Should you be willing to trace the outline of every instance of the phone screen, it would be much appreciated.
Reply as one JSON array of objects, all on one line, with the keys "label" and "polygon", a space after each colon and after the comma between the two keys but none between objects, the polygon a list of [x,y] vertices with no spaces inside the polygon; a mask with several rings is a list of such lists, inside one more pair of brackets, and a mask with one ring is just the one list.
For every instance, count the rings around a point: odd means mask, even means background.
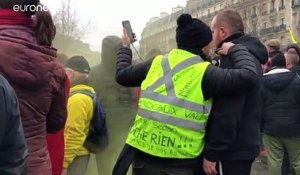
[{"label": "phone screen", "polygon": [[122,21],[122,24],[125,29],[126,29],[127,33],[128,36],[132,44],[134,42],[133,33],[130,22],[127,20],[126,21]]}]

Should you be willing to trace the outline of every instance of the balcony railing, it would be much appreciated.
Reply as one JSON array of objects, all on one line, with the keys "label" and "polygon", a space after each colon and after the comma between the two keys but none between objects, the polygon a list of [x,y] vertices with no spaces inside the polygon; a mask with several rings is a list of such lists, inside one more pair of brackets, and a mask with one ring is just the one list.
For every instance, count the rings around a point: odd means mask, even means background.
[{"label": "balcony railing", "polygon": [[207,17],[209,20],[212,16],[213,18],[216,14],[217,15],[218,12],[216,12],[218,11],[207,14],[206,18]]},{"label": "balcony railing", "polygon": [[256,18],[257,16],[256,12],[255,14],[253,14],[252,13],[251,18]]},{"label": "balcony railing", "polygon": [[253,36],[258,36],[258,32],[256,31],[252,31],[247,34],[249,34]]},{"label": "balcony railing", "polygon": [[263,29],[260,31],[260,35],[265,35],[269,34],[276,33],[283,31],[287,30],[286,29],[286,25],[278,25],[280,26],[276,26]]}]

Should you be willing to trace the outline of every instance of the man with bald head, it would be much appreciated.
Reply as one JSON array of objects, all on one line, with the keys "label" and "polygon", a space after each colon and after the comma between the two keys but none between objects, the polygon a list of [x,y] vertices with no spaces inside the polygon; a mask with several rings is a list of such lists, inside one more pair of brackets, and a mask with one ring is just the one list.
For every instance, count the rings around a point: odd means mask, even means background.
[{"label": "man with bald head", "polygon": [[297,54],[293,53],[286,52],[284,55],[285,55],[286,63],[286,67],[289,69],[291,69],[296,66],[299,62],[299,56]]},{"label": "man with bald head", "polygon": [[[260,81],[248,91],[238,91],[234,94],[228,94],[228,96],[216,97],[213,102],[212,108],[206,130],[207,128],[206,143],[204,153],[204,160],[203,167],[207,175],[216,175],[222,171],[224,175],[249,175],[250,173],[252,163],[259,153],[260,149],[260,113],[262,105],[260,92],[261,90],[261,81]],[[256,38],[245,34],[244,31],[244,25],[241,17],[237,11],[231,10],[225,10],[218,13],[213,19],[211,25],[211,29],[213,33],[213,43],[217,51],[221,47],[223,43],[228,42],[245,46],[252,57],[257,69],[258,74],[262,77],[262,73],[261,64],[267,63],[268,55],[266,47]],[[223,68],[233,68],[233,62],[234,58],[230,55],[219,55],[221,61],[219,66]],[[245,64],[241,62],[240,64]]]}]

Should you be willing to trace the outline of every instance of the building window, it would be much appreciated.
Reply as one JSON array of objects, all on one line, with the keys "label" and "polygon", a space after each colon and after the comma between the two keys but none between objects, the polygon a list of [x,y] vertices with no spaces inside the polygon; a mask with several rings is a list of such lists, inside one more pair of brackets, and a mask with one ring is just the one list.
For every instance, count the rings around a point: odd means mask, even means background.
[{"label": "building window", "polygon": [[266,30],[267,26],[267,22],[264,22],[264,27]]},{"label": "building window", "polygon": [[275,25],[275,19],[272,19],[271,22],[271,26],[274,27]]},{"label": "building window", "polygon": [[253,32],[256,31],[256,24],[254,23],[252,23],[252,30]]},{"label": "building window", "polygon": [[300,0],[292,0],[292,7],[300,5]]},{"label": "building window", "polygon": [[280,0],[280,6],[282,9],[285,5],[285,0]]},{"label": "building window", "polygon": [[255,16],[256,14],[256,6],[254,6],[252,11],[252,15]]},{"label": "building window", "polygon": [[285,18],[281,18],[281,25],[285,25],[286,23],[285,22]]},{"label": "building window", "polygon": [[275,0],[272,0],[271,3],[271,11],[274,11],[275,9]]}]

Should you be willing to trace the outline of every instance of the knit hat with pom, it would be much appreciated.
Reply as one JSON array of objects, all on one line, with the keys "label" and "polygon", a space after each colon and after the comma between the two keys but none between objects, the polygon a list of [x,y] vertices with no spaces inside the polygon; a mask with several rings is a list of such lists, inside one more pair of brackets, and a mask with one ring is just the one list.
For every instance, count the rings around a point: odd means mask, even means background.
[{"label": "knit hat with pom", "polygon": [[199,49],[199,50],[208,45],[212,40],[212,33],[210,29],[210,27],[200,20],[192,17],[190,14],[182,14],[177,20],[176,39],[177,45],[179,49],[191,49],[196,50],[194,49]]}]

